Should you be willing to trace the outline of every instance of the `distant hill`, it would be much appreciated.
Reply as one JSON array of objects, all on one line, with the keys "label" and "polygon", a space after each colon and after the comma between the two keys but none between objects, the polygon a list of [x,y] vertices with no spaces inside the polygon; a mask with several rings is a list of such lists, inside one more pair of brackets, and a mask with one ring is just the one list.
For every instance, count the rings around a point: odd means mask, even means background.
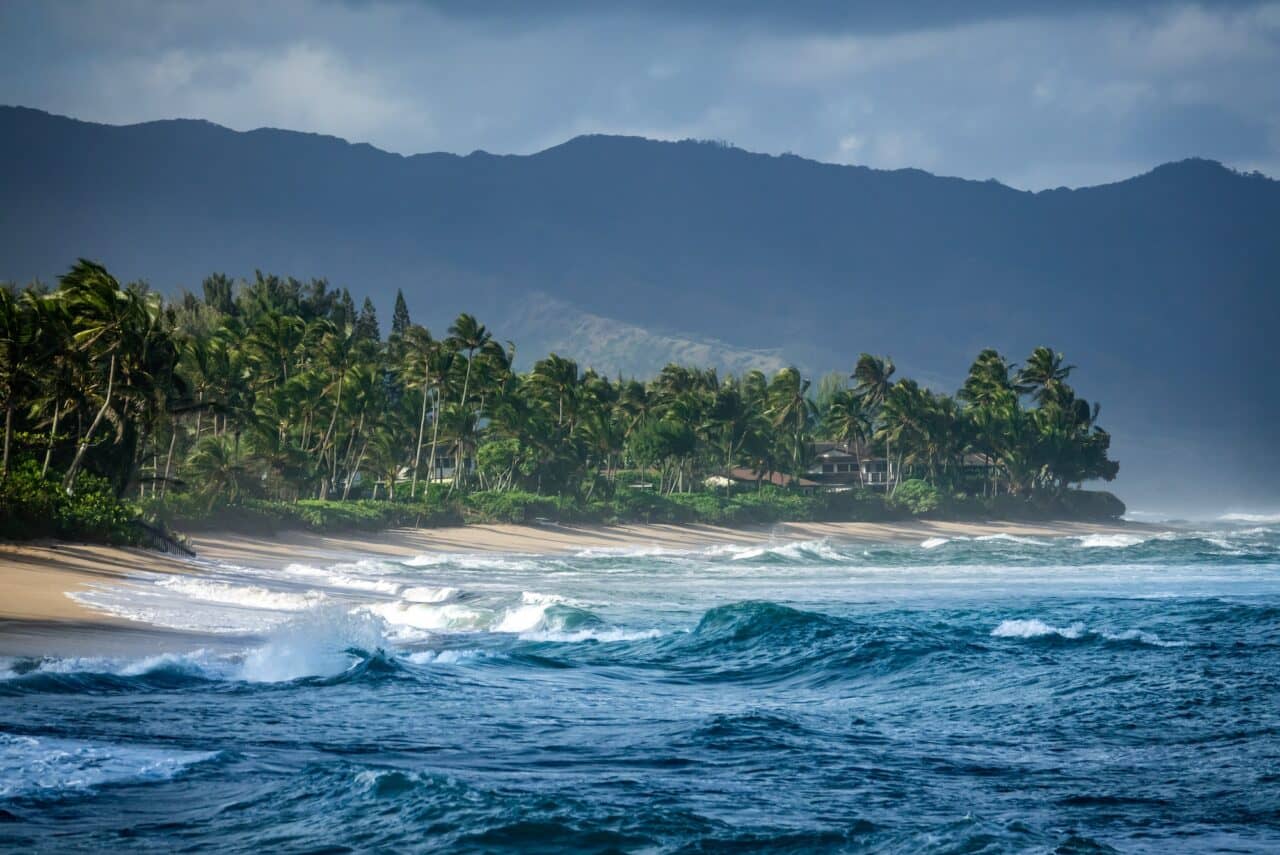
[{"label": "distant hill", "polygon": [[1034,193],[912,170],[884,171],[755,154],[718,144],[584,136],[531,156],[429,154],[405,157],[323,136],[274,130],[239,133],[203,121],[168,121],[121,127],[85,123],[25,108],[0,108],[0,278],[52,280],[78,255],[102,260],[122,278],[145,278],[160,289],[193,288],[211,271],[250,276],[254,270],[319,277],[373,296],[386,311],[397,287],[404,289],[415,317],[439,329],[461,308],[475,312],[529,359],[548,347],[611,370],[648,371],[670,358],[768,370],[790,360],[815,373],[848,368],[861,350],[892,354],[905,373],[952,388],[980,347],[995,346],[1018,359],[1040,342],[1067,352],[1081,393],[1099,400],[1123,467],[1117,490],[1138,509],[1280,504],[1280,448],[1273,438],[1280,414],[1280,363],[1271,336],[1280,314],[1280,182],[1198,159],[1172,163],[1115,185]]}]

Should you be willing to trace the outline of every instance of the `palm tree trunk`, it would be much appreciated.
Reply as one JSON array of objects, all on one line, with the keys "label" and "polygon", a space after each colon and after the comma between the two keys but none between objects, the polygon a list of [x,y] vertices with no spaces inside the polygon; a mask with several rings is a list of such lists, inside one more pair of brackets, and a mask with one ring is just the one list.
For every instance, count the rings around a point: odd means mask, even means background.
[{"label": "palm tree trunk", "polygon": [[87,451],[93,434],[96,430],[110,405],[114,387],[114,379],[116,367],[116,355],[113,351],[110,359],[108,381],[106,392],[103,402],[88,430],[83,436],[77,448],[76,453],[63,481],[63,488],[68,495],[72,494],[84,456]]},{"label": "palm tree trunk", "polygon": [[7,477],[8,472],[12,426],[12,420],[13,406],[11,402],[6,406],[5,419],[5,430],[3,448],[3,457],[0,461],[0,479]]},{"label": "palm tree trunk", "polygon": [[167,453],[163,479],[160,488],[160,494],[163,499],[167,492],[167,487],[172,469],[172,464],[178,431],[178,426],[176,417],[171,418],[171,437]]},{"label": "palm tree trunk", "polygon": [[[336,424],[341,405],[341,401],[345,371],[342,371],[339,376],[334,409],[330,423],[322,440],[318,448],[322,451],[326,448],[329,442]],[[336,469],[336,457],[335,455],[334,464]]]},{"label": "palm tree trunk", "polygon": [[[464,415],[463,429],[465,430],[465,404],[469,388],[469,378],[471,373],[474,356],[474,351],[469,351],[467,366],[464,378],[464,384],[459,402],[461,411]],[[454,474],[450,489],[450,493],[458,486],[463,463],[461,433],[460,435],[454,462]]]},{"label": "palm tree trunk", "polygon": [[50,465],[60,414],[60,400],[55,405],[55,410],[52,422],[49,436],[49,440],[41,471],[41,478],[44,478]]},{"label": "palm tree trunk", "polygon": [[416,498],[416,489],[419,473],[420,461],[424,435],[429,385],[429,368],[424,371],[423,398],[414,459],[411,489],[411,499]]},{"label": "palm tree trunk", "polygon": [[368,444],[367,440],[362,447],[356,460],[354,466],[348,473],[345,484],[342,499],[344,501],[348,500],[349,493],[354,480],[358,473],[366,454]]},{"label": "palm tree trunk", "polygon": [[431,484],[434,477],[437,456],[438,440],[438,434],[440,418],[440,392],[438,389],[433,402],[433,431],[428,466],[428,483]]}]

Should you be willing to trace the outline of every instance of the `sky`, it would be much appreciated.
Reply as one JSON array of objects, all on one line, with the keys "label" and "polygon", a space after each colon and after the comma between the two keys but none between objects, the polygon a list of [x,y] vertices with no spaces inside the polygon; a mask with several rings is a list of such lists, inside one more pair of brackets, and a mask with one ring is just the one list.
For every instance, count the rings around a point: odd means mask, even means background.
[{"label": "sky", "polygon": [[0,4],[0,101],[115,125],[167,118],[204,118],[241,131],[266,126],[331,134],[404,154],[430,151],[532,153],[588,132],[722,140],[749,150],[885,168],[914,167],[945,175],[998,180],[1023,189],[1097,184],[1129,177],[1171,160],[1197,155],[1280,178],[1280,2],[1128,3],[985,0],[902,3],[729,0],[636,3],[578,0],[302,0],[187,2],[3,0]]}]

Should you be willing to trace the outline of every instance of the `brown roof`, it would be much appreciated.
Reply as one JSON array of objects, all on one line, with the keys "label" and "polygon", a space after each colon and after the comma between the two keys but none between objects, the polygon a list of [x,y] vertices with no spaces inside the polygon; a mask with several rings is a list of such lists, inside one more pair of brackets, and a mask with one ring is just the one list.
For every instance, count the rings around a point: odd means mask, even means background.
[{"label": "brown roof", "polygon": [[736,481],[755,483],[761,481],[782,487],[790,486],[807,487],[816,487],[820,486],[817,482],[803,478],[795,478],[779,472],[759,473],[755,470],[740,467],[731,469],[726,473],[726,477]]}]

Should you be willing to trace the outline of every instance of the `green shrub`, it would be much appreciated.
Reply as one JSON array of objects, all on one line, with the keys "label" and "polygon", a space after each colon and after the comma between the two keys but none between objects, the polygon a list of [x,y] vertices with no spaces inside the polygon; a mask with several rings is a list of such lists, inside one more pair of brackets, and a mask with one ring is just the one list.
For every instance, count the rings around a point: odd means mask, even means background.
[{"label": "green shrub", "polygon": [[137,505],[117,498],[107,480],[86,472],[78,478],[74,495],[68,496],[61,486],[61,474],[52,472],[41,478],[39,465],[34,459],[23,459],[16,462],[0,485],[0,538],[22,540],[48,537],[120,545],[136,545],[142,540],[143,533],[137,523],[140,513]]},{"label": "green shrub", "polygon": [[915,516],[921,516],[935,513],[942,507],[943,499],[941,492],[933,485],[921,480],[913,479],[899,484],[889,500],[891,504],[902,509]]}]

